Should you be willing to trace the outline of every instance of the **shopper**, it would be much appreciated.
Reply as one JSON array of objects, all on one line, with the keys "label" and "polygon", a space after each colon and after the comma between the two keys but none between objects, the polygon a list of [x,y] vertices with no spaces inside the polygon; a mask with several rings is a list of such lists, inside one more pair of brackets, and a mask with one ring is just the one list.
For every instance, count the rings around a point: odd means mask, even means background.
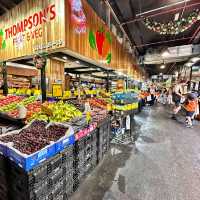
[{"label": "shopper", "polygon": [[172,96],[173,101],[175,105],[173,109],[172,119],[175,119],[176,121],[176,117],[177,113],[181,110],[181,98],[183,97],[182,94],[183,93],[182,90],[182,85],[181,80],[180,82],[176,82],[178,83],[174,86]]},{"label": "shopper", "polygon": [[186,112],[186,127],[191,128],[192,128],[193,124],[192,121],[194,117],[196,110],[198,101],[197,103],[197,100],[196,95],[192,93],[191,93],[187,95],[187,98],[185,102],[183,107],[185,108]]},{"label": "shopper", "polygon": [[148,88],[146,100],[148,105],[153,106],[154,104],[154,96],[152,93],[151,95],[150,88]]},{"label": "shopper", "polygon": [[172,93],[172,88],[169,88],[168,92],[167,93],[167,101],[168,105],[172,105],[173,104]]}]

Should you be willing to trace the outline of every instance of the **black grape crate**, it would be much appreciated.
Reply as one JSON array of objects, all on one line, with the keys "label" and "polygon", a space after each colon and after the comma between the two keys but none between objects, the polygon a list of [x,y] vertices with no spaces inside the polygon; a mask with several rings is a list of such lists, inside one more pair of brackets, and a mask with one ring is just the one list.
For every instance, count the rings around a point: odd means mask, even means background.
[{"label": "black grape crate", "polygon": [[79,189],[80,183],[80,181],[77,177],[75,180],[74,178],[73,191],[73,192],[77,191],[78,187]]},{"label": "black grape crate", "polygon": [[7,200],[8,196],[7,197],[8,191],[7,175],[8,174],[7,171],[7,160],[4,156],[0,155],[0,200],[2,199],[3,200]]},{"label": "black grape crate", "polygon": [[7,195],[3,194],[0,193],[0,200],[8,200],[8,199]]},{"label": "black grape crate", "polygon": [[69,147],[63,151],[61,152],[63,163],[65,163],[68,159],[69,157],[73,157],[74,153],[74,146],[70,146],[72,147]]},{"label": "black grape crate", "polygon": [[65,165],[65,163],[63,163],[63,159],[61,154],[60,154],[44,162],[39,166],[33,170],[29,172],[28,173],[21,168],[17,165],[14,162],[10,161],[9,162],[10,169],[8,178],[9,182],[13,183],[14,184],[19,184],[23,186],[27,186],[31,188],[32,187],[45,179],[50,175],[56,171],[58,169],[59,169]]},{"label": "black grape crate", "polygon": [[85,138],[85,143],[86,145],[91,143],[96,140],[97,140],[97,130],[95,129],[92,133],[88,134]]},{"label": "black grape crate", "polygon": [[75,142],[74,154],[77,154],[85,148],[85,138],[81,138],[81,139]]},{"label": "black grape crate", "polygon": [[52,185],[52,181],[52,180],[45,181],[39,185],[35,186],[36,187],[31,190],[30,190],[27,188],[11,188],[9,192],[10,198],[12,200],[12,199],[14,200],[16,196],[21,198],[18,199],[23,200],[39,200],[44,198],[45,196],[47,200],[48,199],[56,199],[57,196],[61,194],[64,194],[65,186],[64,188],[65,182],[65,177],[62,178],[57,178],[53,180],[54,181]]},{"label": "black grape crate", "polygon": [[95,129],[93,132],[80,139],[81,140],[76,141],[75,146],[75,148],[74,151],[76,155],[79,151],[82,151],[85,147],[86,146],[89,144],[93,143],[92,142],[97,140],[97,132]]},{"label": "black grape crate", "polygon": [[74,182],[73,173],[72,174],[67,176],[65,180],[65,191],[64,189],[65,193],[67,199],[68,198],[72,195],[73,191]]},{"label": "black grape crate", "polygon": [[21,197],[21,200],[37,200],[42,198],[46,196],[48,196],[49,192],[48,188],[48,184],[47,181],[42,182],[44,183],[40,183],[40,185],[36,186],[31,190],[27,189],[29,188],[22,187],[24,188],[20,187],[16,187],[16,188],[14,187],[10,188],[9,193],[9,199],[15,199],[15,197],[20,197],[19,200]]},{"label": "black grape crate", "polygon": [[65,193],[65,179],[61,181],[56,184],[52,189],[49,195],[48,196],[48,200],[58,200],[63,199],[63,197]]},{"label": "black grape crate", "polygon": [[7,158],[0,154],[0,170],[6,170],[7,168]]}]

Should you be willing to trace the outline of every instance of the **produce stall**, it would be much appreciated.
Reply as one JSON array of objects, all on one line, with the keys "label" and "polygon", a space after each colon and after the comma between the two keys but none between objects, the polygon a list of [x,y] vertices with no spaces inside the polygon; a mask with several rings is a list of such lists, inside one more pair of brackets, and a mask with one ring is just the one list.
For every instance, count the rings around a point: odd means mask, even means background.
[{"label": "produce stall", "polygon": [[[92,104],[90,115],[83,113],[85,101],[76,100],[52,102],[48,102],[42,103],[36,100],[36,97],[9,96],[1,98],[1,112],[5,121],[5,116],[18,120],[18,114],[17,105],[20,104],[25,106],[28,111],[27,117],[23,120],[27,125],[21,129],[12,131],[1,135],[0,142],[1,164],[5,163],[6,167],[0,166],[1,174],[4,174],[4,181],[0,183],[4,190],[0,190],[5,200],[14,198],[15,195],[19,200],[38,199],[56,199],[63,198],[67,199],[79,186],[84,179],[97,165],[101,161],[108,150],[110,145],[110,118],[105,105],[103,110],[101,103],[96,107]],[[93,102],[96,100],[88,99],[87,102]],[[7,187],[3,186],[4,182],[7,182]],[[32,108],[37,104],[36,109]]]},{"label": "produce stall", "polygon": [[[110,148],[111,130],[111,111],[113,116],[119,111],[124,114],[136,109],[137,105],[132,102],[115,104],[111,93],[106,93],[112,81],[109,72],[116,72],[111,76],[117,79],[116,74],[120,72],[118,62],[123,69],[123,73],[139,79],[142,75],[131,55],[125,52],[114,36],[84,0],[83,4],[88,22],[85,31],[77,33],[69,13],[73,6],[67,1],[51,0],[47,1],[32,0],[23,2],[0,19],[3,28],[5,20],[8,27],[13,27],[24,22],[32,23],[33,15],[38,19],[37,25],[23,30],[24,40],[19,40],[10,33],[6,41],[6,48],[0,51],[2,74],[0,80],[4,96],[0,96],[0,129],[0,200],[53,200],[68,199],[74,191],[76,191],[83,180],[102,160]],[[103,48],[103,57],[99,61],[99,52],[93,45],[96,41],[99,45],[99,39],[94,37],[98,34],[101,25],[103,29],[104,41],[98,48]],[[88,68],[87,75],[93,77],[87,87],[83,87],[86,78],[81,81],[80,76],[85,73]],[[72,81],[77,88],[70,89],[70,80],[66,77],[75,70],[77,73]],[[10,61],[14,63],[20,63],[21,68],[9,73]],[[93,26],[93,22],[88,19],[94,19],[98,22],[98,26]],[[30,77],[30,71],[24,69],[33,69],[33,73]],[[18,16],[19,8],[23,14]],[[28,9],[34,4],[34,9]],[[83,36],[80,41],[79,33]],[[90,35],[86,34],[90,28]],[[2,29],[3,34],[7,31]],[[79,49],[80,45],[84,49]]]},{"label": "produce stall", "polygon": [[[102,92],[102,96],[67,100],[57,100],[42,102],[37,100],[37,96],[32,96],[28,97],[11,95],[6,97],[1,97],[0,102],[1,106],[0,111],[3,120],[10,117],[10,120],[21,120],[26,125],[21,129],[14,130],[10,132],[9,130],[0,136],[0,163],[5,163],[6,167],[0,167],[2,174],[4,174],[4,181],[7,182],[7,187],[0,191],[4,197],[4,200],[9,200],[17,196],[17,200],[49,199],[69,198],[78,188],[87,175],[101,162],[108,151],[110,147],[110,142],[112,138],[111,131],[111,117],[110,113],[112,112],[112,117],[119,113],[122,120],[129,116],[133,117],[134,112],[137,108],[137,96],[133,93],[116,93],[110,96]],[[19,105],[23,106],[27,111],[25,118],[20,118],[20,112]],[[91,110],[85,110],[88,104]]]},{"label": "produce stall", "polygon": [[134,129],[134,116],[135,114],[138,110],[138,104],[139,106],[138,99],[138,94],[132,91],[124,91],[122,92],[117,92],[112,95],[113,102],[112,109],[112,134],[113,142],[122,143],[128,140],[130,141],[134,141],[135,140]]}]

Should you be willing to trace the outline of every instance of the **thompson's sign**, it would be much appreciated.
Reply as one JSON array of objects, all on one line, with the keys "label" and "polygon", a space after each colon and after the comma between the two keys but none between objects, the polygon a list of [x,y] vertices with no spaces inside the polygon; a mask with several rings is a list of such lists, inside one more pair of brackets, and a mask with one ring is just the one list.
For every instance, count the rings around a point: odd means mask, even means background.
[{"label": "thompson's sign", "polygon": [[[4,16],[0,18],[0,56],[6,59],[33,54],[39,50],[47,50],[59,48],[64,46],[65,32],[64,0],[42,0],[44,1],[36,0],[26,0],[17,6],[9,12]],[[31,6],[34,5],[34,7]]]},{"label": "thompson's sign", "polygon": [[21,21],[16,23],[9,27],[5,29],[5,38],[6,40],[10,38],[14,39],[13,40],[13,45],[17,44],[18,40],[18,38],[19,34],[23,41],[27,40],[28,41],[29,41],[36,38],[42,37],[43,33],[43,31],[41,27],[42,24],[55,20],[56,16],[57,12],[56,14],[55,4],[51,4],[53,5],[50,5],[44,9],[29,16],[28,16]]}]

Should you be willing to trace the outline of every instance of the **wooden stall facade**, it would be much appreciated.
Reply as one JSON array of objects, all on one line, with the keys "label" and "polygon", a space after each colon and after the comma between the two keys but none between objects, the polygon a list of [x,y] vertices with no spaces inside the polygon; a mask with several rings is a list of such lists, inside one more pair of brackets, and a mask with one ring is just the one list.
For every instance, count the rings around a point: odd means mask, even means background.
[{"label": "wooden stall facade", "polygon": [[[71,18],[77,14],[73,12],[70,4],[70,0],[25,0],[2,17],[0,17],[0,61],[4,61],[31,56],[40,51],[43,52],[50,52],[67,50],[78,53],[80,55],[90,59],[97,63],[129,75],[136,79],[140,79],[142,75],[141,71],[137,66],[135,58],[125,50],[114,35],[97,15],[87,2],[86,0],[82,0],[83,8],[83,12],[86,18],[86,32],[78,33],[74,30],[76,25]],[[99,56],[97,49],[91,48],[89,40],[89,33],[93,32],[95,36],[98,29],[103,29],[105,33],[109,33],[112,39],[111,40],[110,51],[112,58],[110,64],[106,63],[105,57]],[[47,73],[51,73],[54,65],[60,69],[60,64],[59,64],[52,61],[48,63]],[[60,77],[56,77],[59,79],[64,80],[64,74],[60,74]],[[63,73],[63,63],[62,66],[62,71]],[[51,76],[52,80],[55,78]]]},{"label": "wooden stall facade", "polygon": [[[90,6],[86,0],[82,0],[83,8],[84,13],[86,17],[86,25],[87,29],[85,33],[77,33],[75,29],[76,29],[76,23],[74,23],[72,19],[73,16],[73,12],[71,8],[70,1],[66,1],[66,18],[65,22],[66,30],[66,48],[70,50],[78,53],[86,57],[91,58],[97,62],[102,63],[106,66],[111,68],[115,70],[123,72],[135,78],[139,78],[141,75],[139,70],[137,66],[135,58],[125,50],[114,35],[100,18]],[[98,51],[92,48],[91,47],[89,41],[89,34],[91,31],[95,34],[98,30],[103,28],[105,32],[109,32],[112,38],[111,49],[112,59],[110,64],[106,64],[105,59],[98,55]]]},{"label": "wooden stall facade", "polygon": [[65,45],[65,10],[64,8],[65,0],[26,0],[24,1],[1,17],[0,18],[0,59],[5,61],[8,60],[22,57],[32,55],[39,51],[49,51],[64,47]]}]

